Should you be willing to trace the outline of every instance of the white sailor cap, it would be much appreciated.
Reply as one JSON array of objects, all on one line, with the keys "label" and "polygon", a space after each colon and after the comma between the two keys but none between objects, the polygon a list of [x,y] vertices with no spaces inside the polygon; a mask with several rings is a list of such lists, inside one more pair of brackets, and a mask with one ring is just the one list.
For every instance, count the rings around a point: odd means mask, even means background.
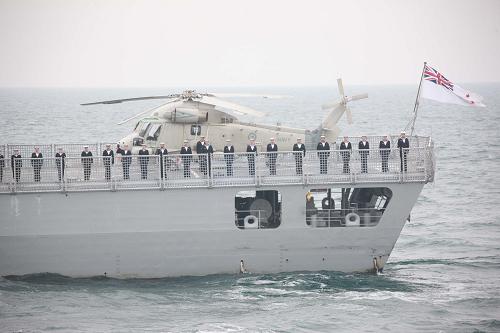
[{"label": "white sailor cap", "polygon": [[89,148],[89,146],[88,145],[84,145],[84,148]]},{"label": "white sailor cap", "polygon": [[182,142],[187,143],[188,143],[188,140],[185,140]]},{"label": "white sailor cap", "polygon": [[272,141],[276,139],[273,137],[270,138],[271,142]]},{"label": "white sailor cap", "polygon": [[144,143],[140,146],[144,147],[148,146]]},{"label": "white sailor cap", "polygon": [[299,137],[297,137],[297,141],[300,140],[302,139]]},{"label": "white sailor cap", "polygon": [[320,138],[326,138],[325,135],[321,135]]},{"label": "white sailor cap", "polygon": [[165,145],[165,143],[163,142],[161,142],[160,145]]},{"label": "white sailor cap", "polygon": [[406,134],[406,133],[403,129],[400,134]]},{"label": "white sailor cap", "polygon": [[231,139],[226,139],[226,142],[231,142]]}]

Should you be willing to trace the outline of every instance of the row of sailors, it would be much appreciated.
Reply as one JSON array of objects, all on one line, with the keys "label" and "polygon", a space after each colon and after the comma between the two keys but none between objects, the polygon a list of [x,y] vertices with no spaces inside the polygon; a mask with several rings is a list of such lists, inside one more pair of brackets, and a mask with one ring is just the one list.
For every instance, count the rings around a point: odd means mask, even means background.
[{"label": "row of sailors", "polygon": [[[211,171],[211,155],[215,151],[208,141],[202,135],[196,146],[196,154],[202,154],[199,158],[200,168],[204,176]],[[320,174],[328,174],[328,159],[330,155],[330,146],[325,137],[321,136],[317,148],[320,165]],[[269,168],[270,175],[276,175],[276,163],[278,148],[274,138],[270,138],[270,143],[266,146],[267,156],[266,164]],[[130,166],[132,162],[132,153],[128,145],[124,145],[123,150],[118,143],[116,153],[122,155],[123,176],[125,180],[130,179]],[[343,162],[343,173],[350,173],[350,158],[352,151],[352,144],[345,135],[340,145],[341,155]],[[407,157],[408,151],[403,148],[409,148],[409,140],[403,130],[396,146],[400,149],[401,171],[407,172]],[[184,139],[184,144],[180,152],[184,168],[184,177],[187,178],[191,176],[190,166],[192,158],[192,151],[188,141]],[[303,175],[302,158],[306,152],[305,145],[301,142],[301,138],[297,138],[297,142],[292,146],[295,153],[296,175]],[[366,136],[362,136],[362,140],[357,144],[361,159],[361,173],[368,173],[367,161],[370,147]],[[34,182],[41,182],[41,170],[43,163],[43,157],[37,146],[31,156],[31,161],[34,171]],[[383,172],[389,172],[388,163],[391,146],[387,136],[384,136],[379,145]],[[101,156],[109,158],[103,160],[105,171],[105,177],[106,181],[111,181],[111,166],[114,162],[115,154],[108,143]],[[93,156],[87,145],[81,153],[85,182],[90,179]],[[138,153],[141,172],[141,179],[147,179],[148,172],[147,167],[149,160],[149,151],[144,143]],[[22,159],[18,149],[14,149],[14,153],[11,157],[11,166],[14,178],[18,183],[21,177]],[[227,172],[227,176],[233,176],[234,147],[229,139],[224,149]],[[257,147],[254,140],[250,140],[245,152],[254,154],[247,155],[248,161],[249,175],[255,176],[255,154],[257,154]],[[64,178],[65,162],[66,155],[61,147],[55,155],[59,182]],[[162,142],[156,152],[160,157],[161,178],[165,176],[167,167],[164,163],[163,156],[168,155],[168,151]],[[0,154],[0,183],[3,178],[3,168],[5,167],[4,156]]]}]

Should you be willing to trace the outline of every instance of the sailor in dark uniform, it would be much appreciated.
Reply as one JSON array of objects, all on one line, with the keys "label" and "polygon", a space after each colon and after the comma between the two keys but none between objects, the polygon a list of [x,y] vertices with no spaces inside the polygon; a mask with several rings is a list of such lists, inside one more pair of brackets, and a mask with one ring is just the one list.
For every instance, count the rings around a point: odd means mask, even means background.
[{"label": "sailor in dark uniform", "polygon": [[234,154],[235,150],[233,144],[232,146],[231,141],[230,139],[226,139],[226,145],[224,148],[224,158],[226,165],[227,172],[227,176],[233,176],[233,170]]},{"label": "sailor in dark uniform", "polygon": [[205,136],[200,136],[200,140],[197,142],[196,147],[196,153],[198,154],[202,154],[202,152],[205,148]]},{"label": "sailor in dark uniform", "polygon": [[330,147],[328,142],[326,142],[326,138],[323,134],[320,138],[320,141],[317,146],[318,156],[320,160],[320,174],[327,174],[328,172],[328,159],[330,155]]},{"label": "sailor in dark uniform", "polygon": [[255,157],[257,153],[257,147],[255,144],[255,140],[251,139],[249,144],[247,146],[246,152],[248,153],[247,156],[248,159],[249,175],[254,176],[255,174]]},{"label": "sailor in dark uniform", "polygon": [[201,171],[206,177],[207,173],[207,158],[206,156],[208,152],[207,147],[205,144],[205,141],[203,141],[203,145],[202,145],[198,148],[197,146],[197,151],[200,168]]},{"label": "sailor in dark uniform", "polygon": [[302,138],[297,138],[297,143],[294,144],[293,147],[294,154],[296,167],[296,171],[297,175],[302,175],[303,173],[303,167],[302,169],[303,163],[303,157],[304,157],[306,153],[306,149],[304,144],[302,144],[301,139]]},{"label": "sailor in dark uniform", "polygon": [[211,164],[213,156],[214,151],[213,147],[210,143],[209,140],[206,140],[205,145],[206,148],[208,161],[208,165],[207,169],[208,169],[209,176],[211,176]]},{"label": "sailor in dark uniform", "polygon": [[191,173],[190,166],[192,158],[192,151],[190,146],[189,145],[188,140],[184,140],[184,145],[181,149],[181,158],[183,163],[184,171],[184,178],[188,178],[191,177]]},{"label": "sailor in dark uniform", "polygon": [[89,151],[88,146],[84,146],[84,151],[82,151],[81,156],[81,162],[83,166],[84,176],[84,180],[87,181],[90,179],[91,171],[91,167],[93,163],[92,152]]},{"label": "sailor in dark uniform", "polygon": [[344,140],[341,142],[340,147],[341,152],[340,152],[343,162],[343,173],[350,173],[350,158],[352,151],[352,146],[350,142],[349,141],[347,136],[344,136]]},{"label": "sailor in dark uniform", "polygon": [[367,173],[368,171],[367,162],[370,146],[369,148],[369,143],[366,136],[362,136],[362,140],[359,142],[358,147],[359,152],[361,161],[361,173]]},{"label": "sailor in dark uniform", "polygon": [[3,180],[3,170],[5,166],[4,154],[0,154],[0,182],[4,181]]},{"label": "sailor in dark uniform", "polygon": [[43,157],[41,152],[40,152],[38,147],[35,147],[35,151],[32,153],[31,158],[31,165],[33,166],[34,174],[34,181],[36,182],[40,182],[41,178],[41,168],[43,164]]},{"label": "sailor in dark uniform", "polygon": [[103,152],[102,157],[103,155],[103,162],[105,169],[105,180],[110,182],[111,178],[111,165],[114,165],[114,153],[111,149],[111,145],[110,144],[106,144],[106,148]]},{"label": "sailor in dark uniform", "polygon": [[22,160],[22,156],[19,154],[19,150],[18,149],[14,149],[14,153],[11,157],[11,167],[13,175],[13,177],[17,183],[18,182],[20,181],[21,173],[21,169],[23,164]]},{"label": "sailor in dark uniform", "polygon": [[116,152],[117,156],[119,154],[123,155],[123,149],[121,148],[119,143],[117,143],[116,148]]},{"label": "sailor in dark uniform", "polygon": [[129,173],[131,163],[132,161],[132,153],[127,144],[125,144],[123,149],[122,152],[122,162],[123,176],[124,180],[126,180],[130,179],[130,171]]},{"label": "sailor in dark uniform", "polygon": [[274,138],[270,138],[270,142],[267,146],[266,152],[267,150],[268,154],[268,162],[270,171],[270,175],[276,175],[276,164],[278,147],[276,143]]},{"label": "sailor in dark uniform", "polygon": [[60,182],[64,180],[65,165],[65,161],[66,155],[62,148],[58,148],[58,152],[55,155],[56,161],[55,159],[56,166],[58,173],[58,179]]},{"label": "sailor in dark uniform", "polygon": [[401,134],[399,140],[398,138],[397,149],[398,147],[400,152],[401,168],[401,172],[407,172],[407,156],[409,151],[408,150],[410,146],[409,144],[409,140],[410,139],[406,138],[406,134],[405,131],[401,131]]},{"label": "sailor in dark uniform", "polygon": [[388,161],[390,153],[390,142],[387,135],[385,135],[382,140],[379,144],[380,154],[382,162],[382,172],[388,172],[389,170],[388,165]]},{"label": "sailor in dark uniform", "polygon": [[158,155],[160,159],[160,165],[161,177],[163,180],[164,176],[166,179],[167,163],[166,165],[167,159],[168,151],[165,147],[165,143],[161,142],[163,143],[160,143],[160,149],[159,147],[156,151],[156,155]]},{"label": "sailor in dark uniform", "polygon": [[139,152],[138,162],[139,162],[141,173],[141,179],[145,180],[146,178],[147,180],[148,172],[149,155],[149,151],[150,150],[146,149],[146,144],[142,144],[142,148]]}]

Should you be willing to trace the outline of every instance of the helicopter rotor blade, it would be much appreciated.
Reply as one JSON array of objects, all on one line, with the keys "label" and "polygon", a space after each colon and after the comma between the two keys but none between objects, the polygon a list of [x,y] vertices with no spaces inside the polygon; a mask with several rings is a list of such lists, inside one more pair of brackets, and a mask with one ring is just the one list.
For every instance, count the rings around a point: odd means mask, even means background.
[{"label": "helicopter rotor blade", "polygon": [[352,124],[353,123],[352,114],[350,108],[346,106],[345,109],[348,124]]},{"label": "helicopter rotor blade", "polygon": [[219,99],[219,98],[207,96],[203,96],[201,100],[201,102],[205,103],[210,104],[231,110],[239,114],[248,115],[259,117],[264,117],[265,113],[251,109],[251,108],[234,103]]},{"label": "helicopter rotor blade", "polygon": [[346,99],[345,98],[344,88],[343,86],[342,79],[340,78],[338,78],[337,81],[339,93],[342,100]]},{"label": "helicopter rotor blade", "polygon": [[[146,110],[141,112],[118,123],[117,125],[122,125],[142,115],[146,113],[150,112],[159,107],[156,107],[152,109],[146,109]],[[162,106],[176,102],[180,101],[178,100],[180,99],[176,98],[162,105]]]},{"label": "helicopter rotor blade", "polygon": [[364,94],[355,95],[349,98],[349,101],[353,101],[363,99],[368,98],[368,94],[366,93],[362,93]]},{"label": "helicopter rotor blade", "polygon": [[322,106],[323,111],[324,110],[332,109],[336,107],[341,103],[332,103],[334,102],[330,103],[324,104]]},{"label": "helicopter rotor blade", "polygon": [[118,123],[116,124],[118,125],[122,125],[142,115],[146,113],[151,111],[150,109],[146,109],[146,110],[139,113],[133,116],[121,121]]},{"label": "helicopter rotor blade", "polygon": [[83,106],[95,105],[100,104],[116,104],[124,102],[135,101],[145,100],[156,99],[163,99],[174,98],[180,96],[177,94],[170,94],[172,95],[158,96],[152,96],[138,97],[122,99],[111,100],[95,102],[86,103],[80,104]]},{"label": "helicopter rotor blade", "polygon": [[233,97],[246,98],[253,98],[258,97],[263,98],[276,99],[289,98],[292,96],[286,95],[265,94],[247,93],[218,93],[214,92],[216,93],[209,93],[208,96],[225,98],[229,97],[229,98]]}]

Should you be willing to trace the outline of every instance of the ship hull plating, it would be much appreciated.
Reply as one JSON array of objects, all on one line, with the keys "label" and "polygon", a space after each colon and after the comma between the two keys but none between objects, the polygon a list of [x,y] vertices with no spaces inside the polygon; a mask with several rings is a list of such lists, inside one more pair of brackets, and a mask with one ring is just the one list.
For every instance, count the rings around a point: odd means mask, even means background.
[{"label": "ship hull plating", "polygon": [[[301,186],[276,186],[267,188],[280,191],[282,203],[281,222],[279,227],[270,229],[240,229],[235,224],[235,197],[239,191],[249,191],[246,187],[135,191],[55,193],[0,195],[0,209],[3,213],[0,232],[0,276],[49,272],[75,277],[103,275],[122,278],[137,277],[141,278],[228,273],[238,273],[242,259],[248,272],[267,273],[293,271],[318,271],[322,270],[352,272],[373,270],[375,257],[381,267],[385,264],[424,184],[420,183],[384,184],[394,193],[377,226],[366,227],[312,227],[306,224],[305,196],[309,188]],[[380,184],[364,184],[358,187],[376,187]]]}]

